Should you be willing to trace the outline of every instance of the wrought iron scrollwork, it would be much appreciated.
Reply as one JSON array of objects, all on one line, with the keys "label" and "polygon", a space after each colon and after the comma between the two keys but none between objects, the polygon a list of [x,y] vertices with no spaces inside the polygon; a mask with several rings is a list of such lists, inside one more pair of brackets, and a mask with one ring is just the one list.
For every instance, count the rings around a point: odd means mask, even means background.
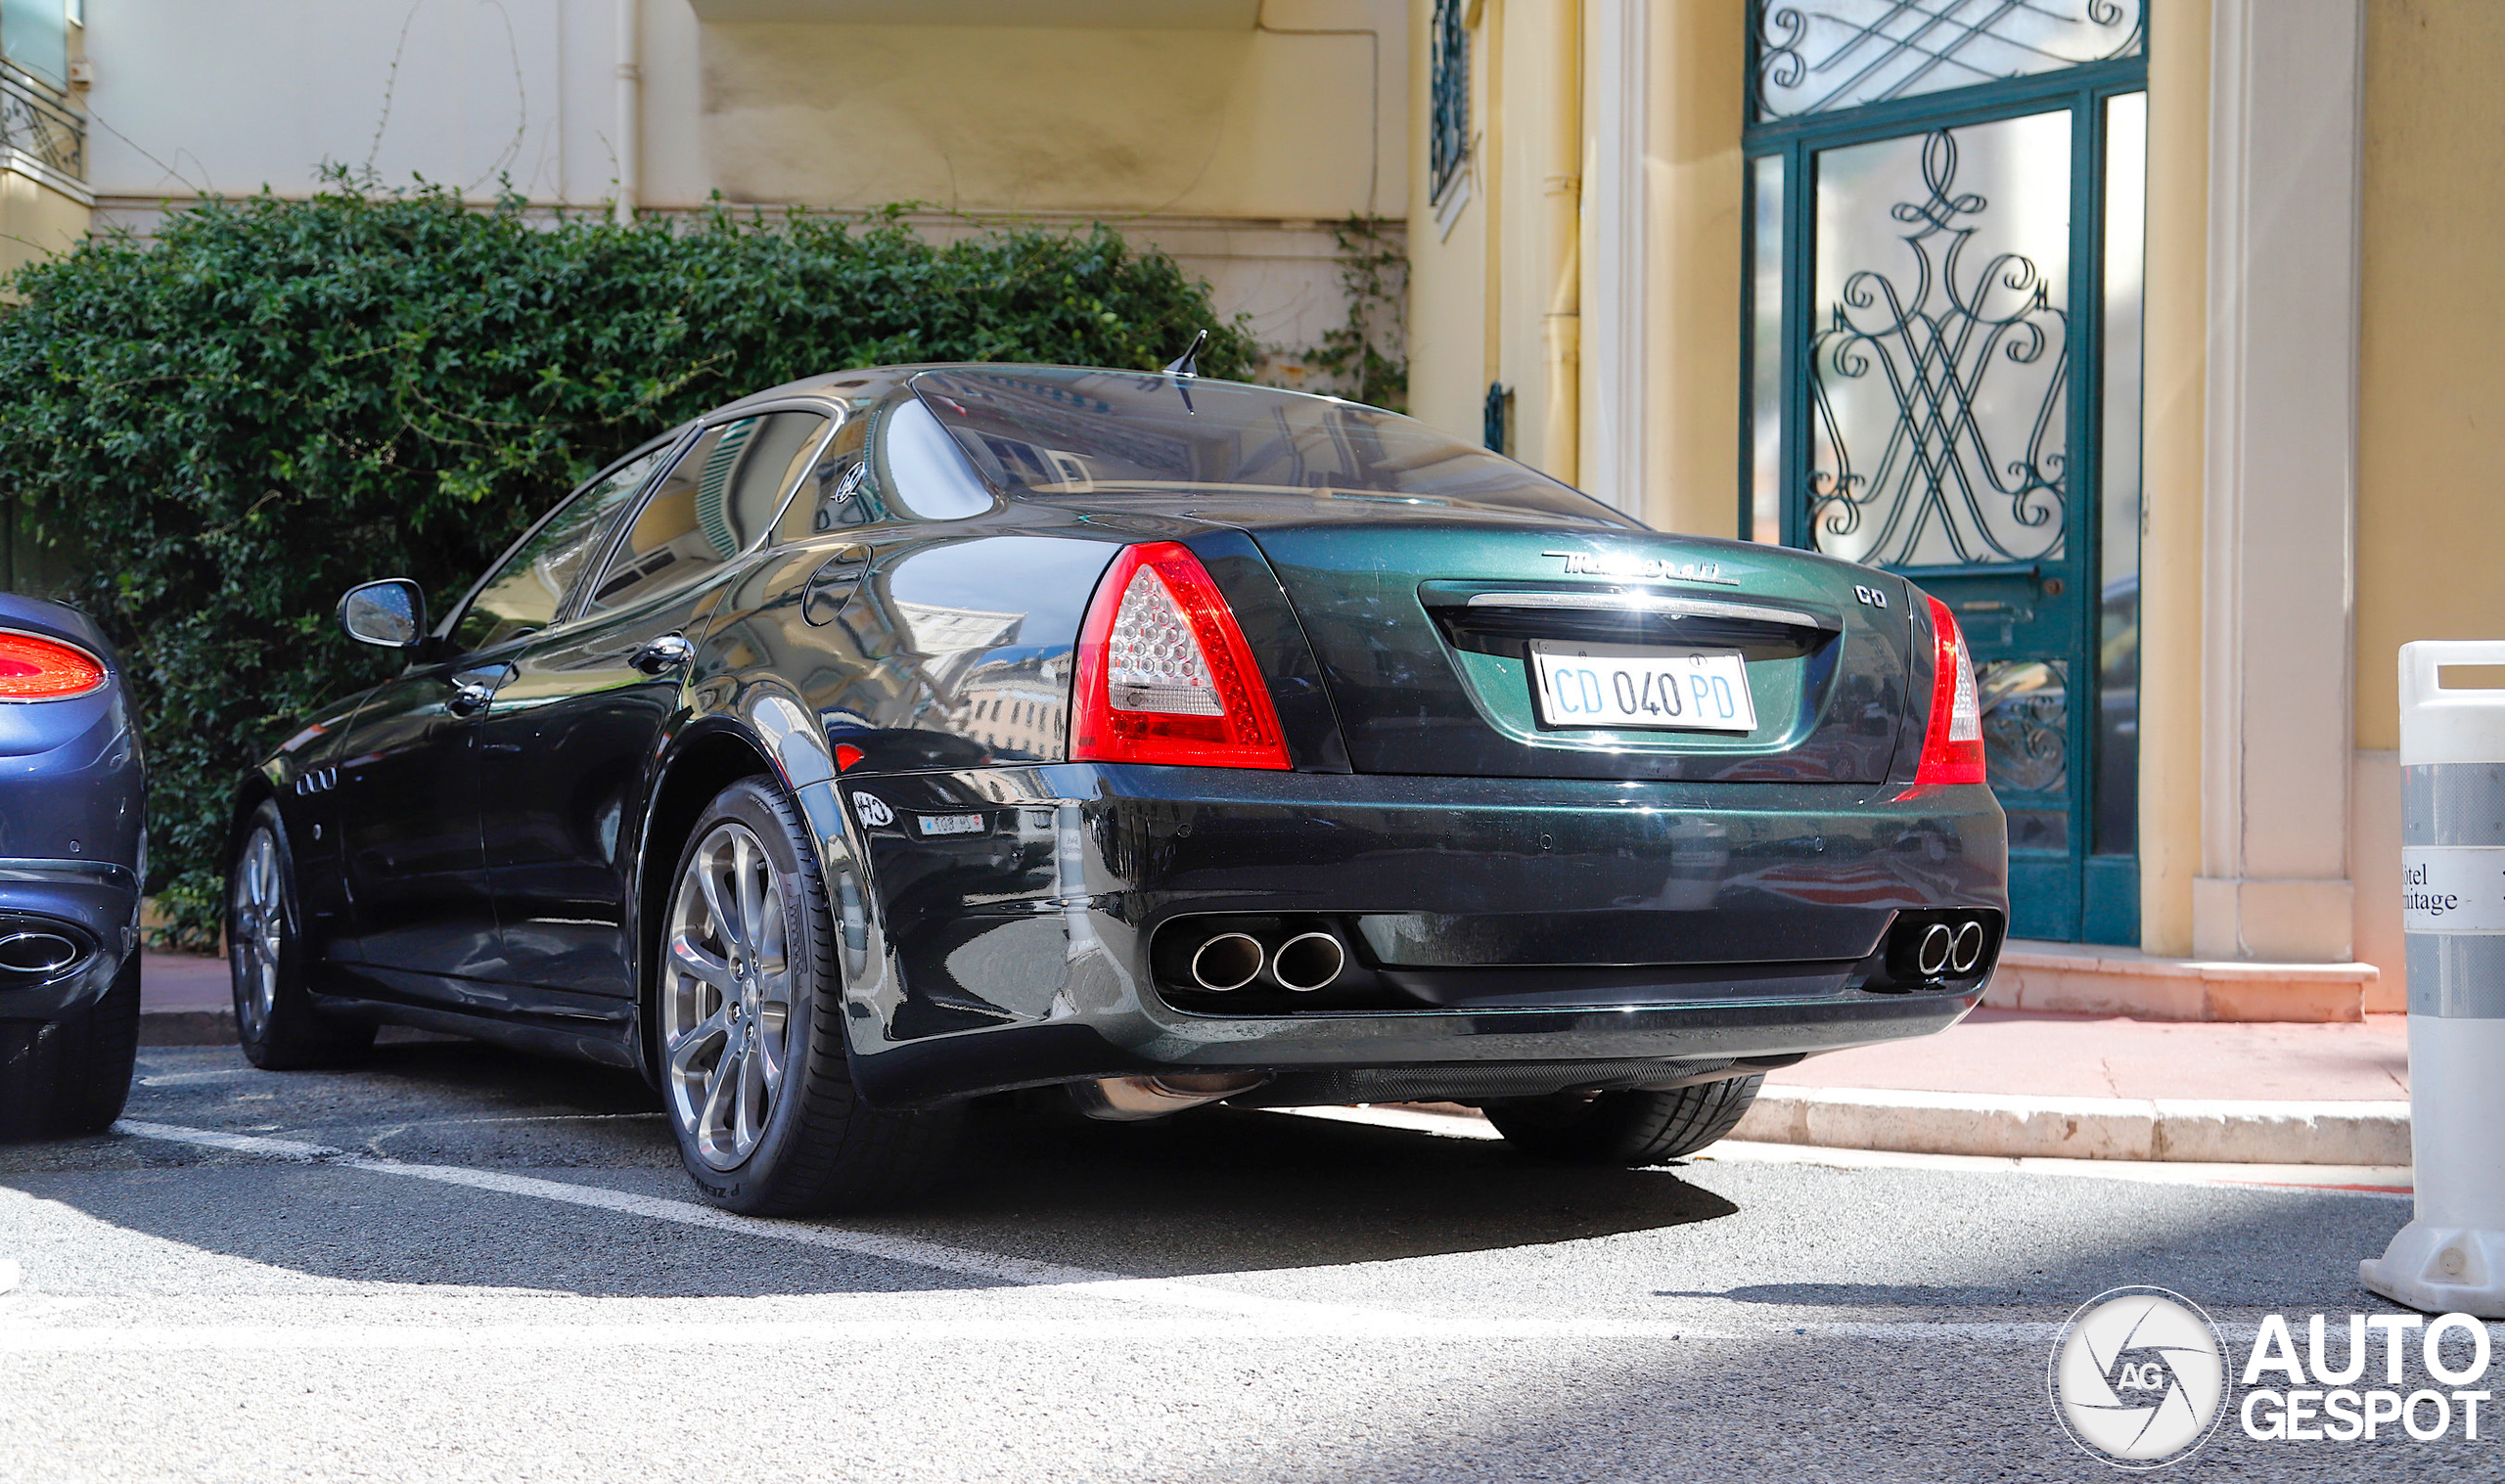
[{"label": "wrought iron scrollwork", "polygon": [[[1808,496],[1814,543],[1871,563],[1909,563],[1931,539],[1923,561],[2032,561],[2055,554],[2062,545],[2069,495],[2064,408],[2068,318],[2050,299],[2045,276],[2031,259],[2013,251],[1998,252],[1972,270],[1963,259],[1988,200],[1955,190],[1958,145],[1944,128],[1926,137],[1921,157],[1926,199],[1890,206],[1890,217],[1914,229],[1903,236],[1918,268],[1909,286],[1871,269],[1850,273],[1811,349],[1814,436],[1833,468],[1810,471]],[[1994,448],[1977,403],[1994,373],[2047,362],[2050,368],[2020,449]],[[1895,408],[1881,454],[1865,469],[1858,468],[1833,394],[1840,382],[1883,376]]]},{"label": "wrought iron scrollwork", "polygon": [[1756,0],[1752,77],[1758,119],[1792,117],[2135,55],[2145,47],[2144,0]]}]

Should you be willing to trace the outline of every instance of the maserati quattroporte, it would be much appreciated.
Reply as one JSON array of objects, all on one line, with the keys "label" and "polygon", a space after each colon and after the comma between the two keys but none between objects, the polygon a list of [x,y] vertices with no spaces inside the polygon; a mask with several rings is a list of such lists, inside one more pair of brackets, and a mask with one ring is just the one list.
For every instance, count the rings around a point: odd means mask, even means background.
[{"label": "maserati quattroporte", "polygon": [[692,1178],[717,1203],[770,1213],[898,1199],[934,1163],[968,1099],[1059,1086],[1096,1116],[1143,1119],[1216,1101],[1252,1106],[1445,1099],[1479,1105],[1507,1137],[1547,1157],[1646,1162],[1692,1150],[1729,1131],[1766,1072],[1816,1052],[1943,1029],[1977,1003],[2007,921],[2005,823],[1986,786],[1973,674],[1947,610],[1894,576],[1791,550],[1661,534],[1515,462],[1366,405],[1169,373],[966,364],[844,372],[763,391],[654,439],[558,503],[436,623],[411,581],[369,582],[341,603],[349,633],[407,654],[404,672],[316,714],[249,779],[237,810],[230,936],[242,1039],[261,1065],[311,1064],[354,1052],[381,1022],[445,1029],[641,1068],[658,1086]]}]

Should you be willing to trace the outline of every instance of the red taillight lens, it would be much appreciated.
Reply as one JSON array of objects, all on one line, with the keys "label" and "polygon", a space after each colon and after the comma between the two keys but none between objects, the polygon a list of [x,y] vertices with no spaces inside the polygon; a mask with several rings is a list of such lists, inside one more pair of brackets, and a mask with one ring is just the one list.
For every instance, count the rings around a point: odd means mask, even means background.
[{"label": "red taillight lens", "polygon": [[84,651],[66,644],[28,634],[0,631],[0,700],[42,700],[72,697],[101,689],[106,682],[103,663]]},{"label": "red taillight lens", "polygon": [[1936,635],[1935,678],[1926,737],[1915,782],[1915,786],[1978,784],[1985,783],[1984,749],[1981,731],[1979,694],[1974,669],[1955,619],[1947,607],[1936,598],[1927,598]]},{"label": "red taillight lens", "polygon": [[1080,634],[1070,755],[1074,760],[1286,769],[1292,766],[1263,678],[1223,598],[1198,560],[1181,544],[1164,542],[1125,546],[1097,587]]}]

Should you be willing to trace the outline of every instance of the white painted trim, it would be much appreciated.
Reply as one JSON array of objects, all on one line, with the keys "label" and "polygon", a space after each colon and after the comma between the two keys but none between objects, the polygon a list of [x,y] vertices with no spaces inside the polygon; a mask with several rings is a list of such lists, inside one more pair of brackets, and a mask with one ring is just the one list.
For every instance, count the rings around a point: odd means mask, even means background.
[{"label": "white painted trim", "polygon": [[7,147],[0,147],[0,169],[20,174],[86,207],[92,207],[95,200],[93,192],[87,184],[57,169],[30,154]]},{"label": "white painted trim", "polygon": [[2363,0],[2214,0],[2211,53],[2204,590],[2202,877],[2194,882],[2194,955],[2208,960],[2344,961],[2350,957],[2348,800],[2351,742]]},{"label": "white painted trim", "polygon": [[1646,386],[1645,368],[1647,220],[1645,182],[1647,105],[1645,70],[1649,6],[1642,0],[1591,0],[1585,19],[1585,126],[1588,150],[1582,204],[1581,372],[1580,481],[1585,491],[1621,511],[1640,517],[1644,508]]}]

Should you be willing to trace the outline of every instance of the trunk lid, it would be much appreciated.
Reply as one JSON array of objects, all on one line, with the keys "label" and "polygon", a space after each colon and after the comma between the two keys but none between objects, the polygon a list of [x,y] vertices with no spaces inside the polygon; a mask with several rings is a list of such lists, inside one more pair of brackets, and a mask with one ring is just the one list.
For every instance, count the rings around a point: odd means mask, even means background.
[{"label": "trunk lid", "polygon": [[[1415,775],[1866,783],[1885,781],[1901,738],[1912,679],[1910,590],[1894,576],[1792,550],[1578,523],[1454,519],[1452,511],[1348,513],[1336,501],[1196,503],[1193,517],[1245,529],[1270,562],[1313,648],[1356,771]],[[1538,644],[1740,652],[1757,723],[1746,735],[1645,727],[1590,728],[1544,724],[1534,701],[1531,646]]]}]

